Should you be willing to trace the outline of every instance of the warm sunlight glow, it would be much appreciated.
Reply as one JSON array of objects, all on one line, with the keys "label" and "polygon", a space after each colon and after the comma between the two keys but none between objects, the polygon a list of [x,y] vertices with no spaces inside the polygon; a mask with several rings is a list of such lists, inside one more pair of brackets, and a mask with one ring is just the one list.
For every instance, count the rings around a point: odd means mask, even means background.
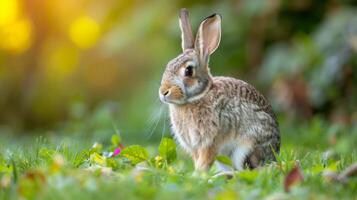
[{"label": "warm sunlight glow", "polygon": [[87,16],[86,16],[76,19],[71,25],[69,31],[69,35],[72,41],[79,47],[85,49],[89,48],[95,45],[100,35],[100,27],[96,21],[91,18]]},{"label": "warm sunlight glow", "polygon": [[44,64],[46,67],[47,74],[50,79],[55,79],[60,80],[69,76],[74,72],[78,63],[78,53],[75,48],[71,48],[73,47],[64,43],[54,43],[50,45],[49,45],[44,48],[43,56],[43,60]]},{"label": "warm sunlight glow", "polygon": [[0,26],[6,25],[14,21],[18,15],[19,11],[18,1],[14,0],[0,0]]},{"label": "warm sunlight glow", "polygon": [[0,28],[0,33],[1,39],[0,44],[0,48],[11,53],[18,54],[22,53],[30,47],[31,43],[32,30],[32,26],[31,22],[27,19],[20,19],[11,23],[9,26]]}]

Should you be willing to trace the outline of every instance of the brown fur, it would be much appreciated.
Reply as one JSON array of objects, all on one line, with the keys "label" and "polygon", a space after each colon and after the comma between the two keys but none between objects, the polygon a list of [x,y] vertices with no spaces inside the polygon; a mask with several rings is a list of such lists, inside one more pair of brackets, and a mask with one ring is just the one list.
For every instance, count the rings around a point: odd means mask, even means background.
[{"label": "brown fur", "polygon": [[[220,15],[212,15],[204,20],[201,24],[196,38],[195,45],[189,44],[192,40],[185,36],[190,28],[181,27],[183,33],[184,47],[194,46],[194,49],[184,48],[183,53],[176,58],[169,62],[163,76],[160,89],[160,99],[164,102],[169,104],[170,116],[173,134],[182,147],[192,156],[197,170],[208,170],[219,153],[231,157],[235,169],[239,170],[246,166],[254,168],[266,162],[275,160],[275,153],[279,153],[280,143],[280,135],[277,120],[268,101],[254,87],[243,81],[227,77],[212,77],[208,66],[209,56],[218,46],[220,39]],[[189,61],[195,72],[193,77],[186,77],[182,72]],[[183,26],[187,25],[187,18]]]},{"label": "brown fur", "polygon": [[[269,145],[278,153],[280,145],[280,140],[278,126],[270,106],[262,95],[256,91],[253,87],[244,82],[232,78],[222,77],[214,77],[212,87],[204,97],[198,101],[192,103],[179,106],[175,105],[170,105],[170,109],[172,125],[175,136],[185,150],[192,154],[195,163],[200,163],[199,165],[195,164],[197,169],[209,168],[218,152],[219,147],[226,143],[236,140],[245,145],[251,147],[251,159],[243,161],[253,168],[263,164],[265,159],[270,160],[274,160],[274,154]],[[216,149],[209,155],[197,156],[197,151],[204,151],[204,149]],[[255,132],[247,132],[251,127]]]}]

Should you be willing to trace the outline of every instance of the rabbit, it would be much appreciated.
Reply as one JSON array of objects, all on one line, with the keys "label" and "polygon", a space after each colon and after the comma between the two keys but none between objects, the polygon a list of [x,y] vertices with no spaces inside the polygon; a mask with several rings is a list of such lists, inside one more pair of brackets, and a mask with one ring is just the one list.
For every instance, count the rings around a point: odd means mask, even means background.
[{"label": "rabbit", "polygon": [[[160,100],[168,105],[173,136],[183,149],[192,156],[196,171],[208,171],[216,159],[216,155],[225,155],[231,159],[233,166],[233,170],[252,169],[260,166],[267,162],[275,161],[280,149],[280,133],[277,120],[268,101],[252,86],[244,81],[233,78],[220,76],[211,76],[209,65],[210,55],[218,48],[221,37],[221,18],[220,14],[214,14],[204,19],[201,23],[195,39],[193,36],[189,19],[189,15],[187,9],[181,9],[179,19],[182,43],[181,44],[183,52],[168,63],[163,74],[159,90]],[[226,165],[218,162],[219,168],[222,172],[232,169]]]}]

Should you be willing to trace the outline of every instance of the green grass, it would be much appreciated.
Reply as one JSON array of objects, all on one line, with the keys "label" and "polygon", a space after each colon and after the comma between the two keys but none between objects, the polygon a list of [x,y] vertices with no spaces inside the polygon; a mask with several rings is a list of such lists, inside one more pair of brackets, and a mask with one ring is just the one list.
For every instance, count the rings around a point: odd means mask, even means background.
[{"label": "green grass", "polygon": [[[281,122],[282,142],[282,148],[278,157],[278,161],[255,170],[245,170],[237,173],[235,177],[228,180],[224,177],[212,178],[216,171],[215,167],[207,174],[193,176],[193,168],[190,158],[177,148],[177,159],[175,148],[170,139],[160,144],[155,144],[133,147],[116,137],[109,134],[101,136],[101,144],[93,145],[99,138],[86,135],[78,135],[58,137],[50,136],[37,137],[31,136],[26,137],[0,136],[1,141],[0,152],[0,199],[147,199],[295,199],[357,199],[357,177],[351,177],[346,184],[330,181],[323,176],[325,170],[340,172],[357,161],[357,127],[346,127],[339,125],[332,125],[318,118],[308,122],[289,122],[285,121]],[[284,192],[284,178],[295,165],[299,165],[305,179],[291,188],[290,192]],[[105,157],[107,152],[112,152],[120,143],[124,143],[126,147],[117,157]]]}]

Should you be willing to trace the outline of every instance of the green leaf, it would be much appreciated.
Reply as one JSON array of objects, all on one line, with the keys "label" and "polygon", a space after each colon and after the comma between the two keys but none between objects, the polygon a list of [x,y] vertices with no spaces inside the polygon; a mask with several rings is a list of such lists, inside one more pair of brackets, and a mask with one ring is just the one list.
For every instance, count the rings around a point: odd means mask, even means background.
[{"label": "green leaf", "polygon": [[244,170],[240,172],[239,171],[238,177],[242,180],[246,181],[248,183],[254,183],[256,179],[257,179],[259,175],[257,170]]},{"label": "green leaf", "polygon": [[78,167],[87,161],[87,160],[90,156],[90,151],[88,150],[84,150],[75,155],[75,159],[74,159],[73,163],[75,167]]},{"label": "green leaf", "polygon": [[90,160],[94,163],[98,164],[102,166],[105,166],[106,162],[106,158],[102,156],[95,152],[90,155]]},{"label": "green leaf", "polygon": [[16,183],[18,179],[18,175],[17,168],[15,162],[13,158],[11,158],[11,163],[13,167],[13,172],[12,170],[13,174],[13,175],[15,183]]},{"label": "green leaf", "polygon": [[103,145],[101,143],[95,142],[92,147],[90,151],[90,153],[95,153],[93,152],[100,153],[102,151]]},{"label": "green leaf", "polygon": [[216,158],[216,160],[223,164],[227,165],[231,167],[233,167],[233,164],[230,158],[224,155],[218,155]]},{"label": "green leaf", "polygon": [[120,144],[121,140],[121,139],[119,135],[120,134],[114,134],[113,136],[112,134],[111,141],[112,145],[117,146]]},{"label": "green leaf", "polygon": [[161,141],[161,142],[158,149],[159,153],[160,156],[166,159],[168,163],[169,163],[173,162],[176,158],[176,143],[170,138],[168,138],[164,137]]},{"label": "green leaf", "polygon": [[43,147],[41,147],[38,152],[39,157],[40,157],[46,160],[47,161],[52,161],[53,155],[57,152],[54,150]]},{"label": "green leaf", "polygon": [[127,158],[131,161],[131,163],[135,165],[148,159],[148,154],[147,150],[142,147],[139,145],[133,145],[128,147],[127,147],[124,149],[123,150],[120,155],[121,155]]},{"label": "green leaf", "polygon": [[109,167],[110,167],[114,170],[118,169],[119,166],[117,162],[114,158],[108,158],[106,161],[106,166]]}]

